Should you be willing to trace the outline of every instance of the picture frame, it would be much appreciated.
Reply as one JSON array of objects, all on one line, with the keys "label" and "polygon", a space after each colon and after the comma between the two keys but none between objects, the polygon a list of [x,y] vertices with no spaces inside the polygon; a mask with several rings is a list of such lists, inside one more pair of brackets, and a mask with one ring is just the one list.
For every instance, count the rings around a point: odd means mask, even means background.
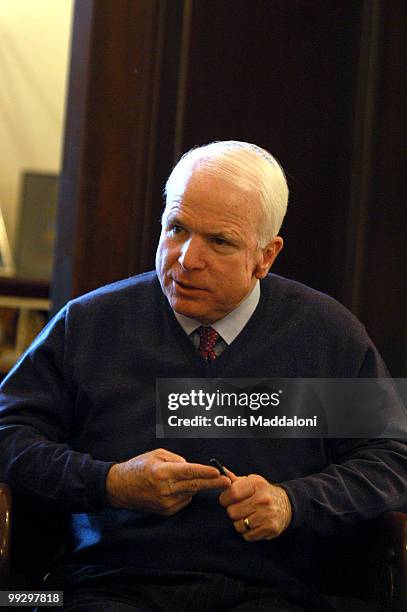
[{"label": "picture frame", "polygon": [[16,275],[20,278],[37,281],[50,282],[52,274],[55,236],[57,198],[58,188],[58,173],[44,172],[25,170],[22,175],[20,212],[17,226],[14,265]]},{"label": "picture frame", "polygon": [[6,229],[2,212],[0,207],[0,276],[5,276],[10,277],[14,275],[15,271],[15,267]]}]

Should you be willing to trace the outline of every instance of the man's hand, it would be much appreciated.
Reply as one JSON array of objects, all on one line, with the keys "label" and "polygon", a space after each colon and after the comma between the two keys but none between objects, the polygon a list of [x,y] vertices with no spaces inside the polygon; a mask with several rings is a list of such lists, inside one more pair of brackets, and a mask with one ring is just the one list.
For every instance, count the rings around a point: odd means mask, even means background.
[{"label": "man's hand", "polygon": [[[292,513],[291,504],[287,494],[283,488],[271,484],[260,475],[252,474],[248,476],[238,477],[228,470],[227,471],[232,482],[231,486],[221,494],[219,500],[222,506],[226,508],[228,516],[230,517],[237,532],[241,534],[246,541],[270,540],[279,536],[290,524]],[[243,520],[247,518],[251,529],[248,529]]]},{"label": "man's hand", "polygon": [[156,449],[112,466],[108,473],[106,485],[108,498],[111,505],[116,508],[126,508],[149,512],[165,516],[170,516],[176,513],[190,503],[194,494],[200,490],[220,488],[224,489],[230,486],[230,480],[224,476],[220,476],[218,470],[211,466],[189,463],[181,456],[164,449]]}]

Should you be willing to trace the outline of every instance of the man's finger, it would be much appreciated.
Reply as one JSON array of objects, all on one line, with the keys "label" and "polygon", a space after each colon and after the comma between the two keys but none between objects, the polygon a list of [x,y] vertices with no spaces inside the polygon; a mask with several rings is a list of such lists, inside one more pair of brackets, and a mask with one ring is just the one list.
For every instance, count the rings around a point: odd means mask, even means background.
[{"label": "man's finger", "polygon": [[224,466],[223,466],[225,471],[230,479],[232,483],[236,481],[239,477],[230,470]]},{"label": "man's finger", "polygon": [[221,505],[225,507],[242,501],[252,496],[255,492],[255,488],[253,482],[247,477],[238,477],[231,485],[228,489],[221,494],[219,500]]},{"label": "man's finger", "polygon": [[256,520],[255,514],[253,513],[246,517],[249,522],[250,528],[248,529],[243,519],[234,520],[233,525],[236,531],[242,535],[247,533],[250,531],[258,531],[260,526]]},{"label": "man's finger", "polygon": [[238,521],[239,519],[243,519],[253,513],[256,508],[253,504],[253,500],[251,498],[247,498],[241,502],[234,504],[230,504],[227,508],[227,513],[229,517],[232,521]]},{"label": "man's finger", "polygon": [[217,478],[199,478],[187,480],[170,481],[170,487],[171,495],[188,494],[192,495],[202,490],[226,488],[230,486],[230,482],[228,478],[224,476],[219,476],[219,472]]},{"label": "man's finger", "polygon": [[219,478],[219,471],[214,467],[202,464],[188,463],[175,463],[171,464],[166,464],[164,469],[169,470],[165,473],[169,479],[176,481],[202,479],[214,479]]},{"label": "man's finger", "polygon": [[192,500],[193,496],[174,496],[173,499],[174,500],[172,504],[158,511],[157,513],[162,516],[171,516],[175,514],[181,510],[189,504]]},{"label": "man's finger", "polygon": [[166,449],[161,448],[154,451],[155,455],[155,456],[163,461],[168,462],[175,462],[180,463],[178,462],[186,463],[186,459],[184,457]]},{"label": "man's finger", "polygon": [[256,513],[255,513],[248,517],[249,521],[250,529],[248,529],[243,518],[233,522],[233,525],[236,530],[247,542],[263,540],[270,540],[279,536],[279,532],[272,530],[269,525],[266,527]]}]

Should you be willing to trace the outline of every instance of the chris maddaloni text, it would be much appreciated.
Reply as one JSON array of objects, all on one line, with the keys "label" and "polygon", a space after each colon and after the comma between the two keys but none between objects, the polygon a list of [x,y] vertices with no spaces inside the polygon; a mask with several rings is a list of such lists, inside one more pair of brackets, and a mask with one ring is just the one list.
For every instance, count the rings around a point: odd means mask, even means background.
[{"label": "chris maddaloni text", "polygon": [[263,417],[262,415],[252,415],[248,418],[239,416],[235,417],[230,417],[223,415],[219,415],[213,418],[200,415],[188,418],[179,417],[175,415],[171,415],[168,419],[168,425],[172,427],[249,427],[269,427],[273,428],[280,427],[317,427],[317,416],[309,418],[279,416],[277,415],[270,418]]}]

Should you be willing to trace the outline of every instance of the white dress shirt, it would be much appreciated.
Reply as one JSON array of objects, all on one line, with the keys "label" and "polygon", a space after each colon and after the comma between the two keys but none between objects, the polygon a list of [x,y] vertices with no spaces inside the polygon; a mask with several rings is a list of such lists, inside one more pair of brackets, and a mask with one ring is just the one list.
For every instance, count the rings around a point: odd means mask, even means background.
[{"label": "white dress shirt", "polygon": [[[260,297],[260,284],[258,279],[253,289],[247,297],[236,308],[221,319],[209,326],[217,331],[220,337],[217,342],[214,348],[216,355],[221,354],[226,347],[232,343],[235,338],[239,335],[253,314],[258,304]],[[199,347],[200,337],[196,330],[203,324],[194,319],[185,316],[174,311],[174,314],[181,326],[197,348]]]}]

